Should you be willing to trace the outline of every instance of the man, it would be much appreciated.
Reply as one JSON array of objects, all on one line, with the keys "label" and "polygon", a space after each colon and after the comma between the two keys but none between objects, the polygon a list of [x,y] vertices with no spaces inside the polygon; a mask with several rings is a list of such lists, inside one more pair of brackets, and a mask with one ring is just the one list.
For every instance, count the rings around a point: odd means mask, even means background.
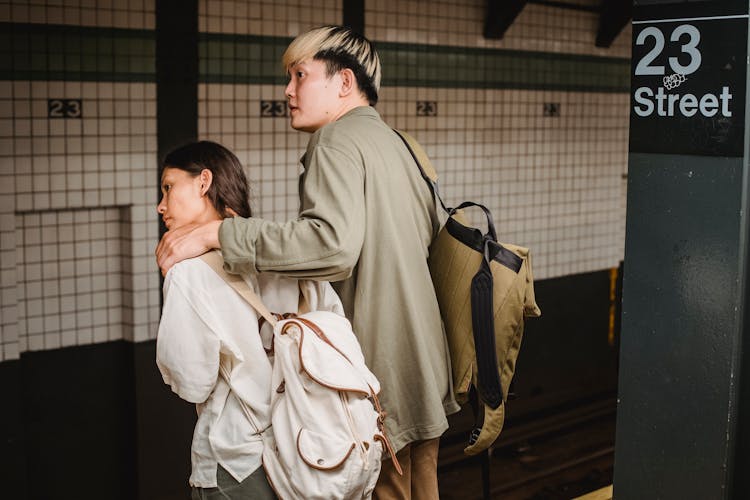
[{"label": "man", "polygon": [[162,272],[181,259],[196,256],[212,248],[221,248],[227,270],[235,273],[276,271],[293,277],[333,281],[361,344],[367,363],[381,382],[383,406],[388,415],[385,425],[405,474],[401,477],[386,460],[374,493],[377,498],[438,498],[437,475],[438,438],[448,427],[446,415],[459,410],[452,394],[449,358],[437,303],[427,264],[428,248],[440,225],[432,194],[404,144],[372,107],[377,103],[380,80],[380,61],[370,41],[346,28],[328,26],[301,35],[292,42],[282,58],[290,79],[286,91],[293,129],[312,133],[302,163],[305,168],[300,180],[301,209],[298,218],[281,224],[256,218],[236,218],[168,232],[157,247],[157,259]]}]

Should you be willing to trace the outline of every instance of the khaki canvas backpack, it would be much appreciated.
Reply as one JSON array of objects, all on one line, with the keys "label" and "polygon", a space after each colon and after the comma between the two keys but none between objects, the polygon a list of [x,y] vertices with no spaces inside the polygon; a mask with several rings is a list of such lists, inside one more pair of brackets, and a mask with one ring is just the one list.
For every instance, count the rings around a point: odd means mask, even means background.
[{"label": "khaki canvas backpack", "polygon": [[[424,150],[414,138],[401,131],[396,131],[404,142],[439,203],[448,215],[447,221],[430,246],[428,261],[448,341],[451,359],[454,390],[457,401],[462,405],[474,399],[476,423],[464,452],[468,455],[476,455],[491,446],[502,430],[505,418],[505,406],[523,336],[525,317],[539,317],[541,312],[535,301],[530,253],[527,248],[498,242],[491,214],[486,207],[478,203],[466,202],[454,208],[447,208],[438,192],[436,172]],[[469,225],[462,210],[470,207],[478,207],[484,212],[488,229],[486,233]]]}]

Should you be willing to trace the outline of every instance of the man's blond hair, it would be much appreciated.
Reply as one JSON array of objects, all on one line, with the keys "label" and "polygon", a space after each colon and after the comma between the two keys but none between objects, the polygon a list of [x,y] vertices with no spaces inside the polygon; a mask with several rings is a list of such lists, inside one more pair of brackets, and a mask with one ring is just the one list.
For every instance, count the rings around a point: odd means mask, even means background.
[{"label": "man's blond hair", "polygon": [[363,36],[356,33],[348,28],[340,26],[323,26],[309,31],[300,35],[291,42],[282,57],[283,66],[287,72],[294,65],[310,59],[320,60],[326,63],[328,77],[332,76],[337,72],[347,68],[352,70],[356,78],[359,89],[367,98],[371,106],[377,104],[381,75],[381,69],[378,55],[372,43]]}]

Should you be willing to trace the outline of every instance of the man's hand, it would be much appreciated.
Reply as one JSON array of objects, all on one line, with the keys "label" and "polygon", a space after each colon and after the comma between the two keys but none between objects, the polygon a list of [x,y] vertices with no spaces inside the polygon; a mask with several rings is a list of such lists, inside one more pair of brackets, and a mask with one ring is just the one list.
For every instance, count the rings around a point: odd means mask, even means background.
[{"label": "man's hand", "polygon": [[219,235],[219,230],[222,220],[200,224],[196,223],[183,226],[166,232],[159,243],[155,252],[158,265],[164,277],[168,270],[175,264],[183,260],[199,256],[215,248],[220,248]]}]

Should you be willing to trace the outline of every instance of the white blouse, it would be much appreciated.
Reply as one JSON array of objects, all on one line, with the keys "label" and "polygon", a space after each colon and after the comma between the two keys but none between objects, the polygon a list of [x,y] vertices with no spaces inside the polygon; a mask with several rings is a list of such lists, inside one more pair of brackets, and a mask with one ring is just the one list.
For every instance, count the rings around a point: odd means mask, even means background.
[{"label": "white blouse", "polygon": [[[248,303],[204,262],[198,258],[183,261],[172,267],[166,275],[163,288],[164,302],[157,340],[157,364],[165,381],[181,398],[196,404],[198,415],[191,448],[192,470],[189,485],[199,487],[216,487],[216,464],[220,464],[240,483],[261,465],[263,443],[260,433],[270,428],[271,363],[263,346],[270,348],[272,331],[265,323],[261,334],[258,330],[258,316]],[[297,312],[300,281],[265,272],[257,276],[244,276],[246,281],[273,313]],[[329,310],[343,315],[343,306],[328,282],[302,281],[310,307],[314,310]],[[251,410],[247,415],[238,400],[243,400]]]}]

